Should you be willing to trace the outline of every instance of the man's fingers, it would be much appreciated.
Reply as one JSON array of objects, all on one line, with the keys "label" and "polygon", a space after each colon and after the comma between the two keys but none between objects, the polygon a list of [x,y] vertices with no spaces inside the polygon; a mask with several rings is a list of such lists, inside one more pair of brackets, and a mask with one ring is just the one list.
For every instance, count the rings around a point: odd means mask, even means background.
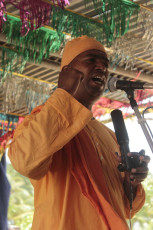
[{"label": "man's fingers", "polygon": [[144,173],[140,174],[132,174],[130,175],[130,179],[141,180],[143,180],[147,177],[148,173]]},{"label": "man's fingers", "polygon": [[127,153],[128,158],[129,157],[132,157],[133,155],[133,157],[138,155],[138,152],[131,152]]},{"label": "man's fingers", "polygon": [[144,173],[148,173],[148,167],[137,167],[139,168],[135,168],[131,170],[132,175],[133,174]]},{"label": "man's fingers", "polygon": [[74,68],[72,69],[77,73],[78,73],[79,76],[80,74],[80,78],[84,78],[84,76],[82,72]]},{"label": "man's fingers", "polygon": [[134,168],[131,170],[130,177],[131,182],[134,186],[134,184],[138,184],[144,181],[148,174],[148,167],[137,167],[139,168]]},{"label": "man's fingers", "polygon": [[74,68],[70,65],[67,65],[63,67],[61,72],[65,72],[72,71],[76,74],[78,75],[76,76],[79,76],[81,78],[85,77],[84,76],[82,72]]},{"label": "man's fingers", "polygon": [[147,165],[150,161],[150,157],[146,155],[140,155],[140,153],[136,152],[131,152],[127,153],[127,156],[133,158],[133,161],[135,161],[135,159],[139,159],[141,165],[142,164],[144,167],[146,165],[147,167]]},{"label": "man's fingers", "polygon": [[63,89],[67,91],[69,93],[74,96],[80,84],[80,83],[84,78],[84,74],[78,70],[74,68],[70,65],[67,65],[63,67],[62,70],[59,75],[58,86],[58,87]]},{"label": "man's fingers", "polygon": [[148,156],[140,156],[139,159],[144,162],[149,163],[150,161],[150,157]]}]

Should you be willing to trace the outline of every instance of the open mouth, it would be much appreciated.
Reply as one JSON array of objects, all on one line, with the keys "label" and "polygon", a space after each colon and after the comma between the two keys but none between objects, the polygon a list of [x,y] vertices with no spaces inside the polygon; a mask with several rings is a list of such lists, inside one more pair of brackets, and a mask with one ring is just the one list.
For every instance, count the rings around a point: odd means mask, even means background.
[{"label": "open mouth", "polygon": [[95,76],[92,78],[92,82],[93,80],[96,84],[101,85],[104,83],[103,78],[99,76]]}]

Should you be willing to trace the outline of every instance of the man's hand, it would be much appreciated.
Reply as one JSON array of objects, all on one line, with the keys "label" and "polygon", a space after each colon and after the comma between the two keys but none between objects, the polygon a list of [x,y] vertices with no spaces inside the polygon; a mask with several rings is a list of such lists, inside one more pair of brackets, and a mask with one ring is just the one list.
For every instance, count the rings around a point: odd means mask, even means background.
[{"label": "man's hand", "polygon": [[60,72],[58,84],[58,87],[63,89],[65,90],[72,95],[74,95],[76,92],[80,84],[80,83],[83,79],[84,78],[83,73],[75,69],[69,65],[65,66],[64,66],[61,72]]},{"label": "man's hand", "polygon": [[[127,179],[130,183],[131,180],[131,184],[134,186],[138,186],[136,185],[144,181],[145,177],[146,178],[148,174],[148,164],[150,161],[150,157],[146,155],[142,155],[140,156],[139,157],[140,162],[139,167],[135,168],[132,168],[130,172],[126,172],[125,174],[127,178]],[[134,157],[135,153],[128,153],[128,157]]]},{"label": "man's hand", "polygon": [[[137,189],[137,185],[144,181],[148,174],[148,164],[150,161],[150,157],[146,155],[142,155],[138,157],[140,162],[139,167],[135,168],[133,168],[129,171],[126,171],[125,174],[124,184],[124,189],[126,194],[130,201],[130,183],[131,183],[133,190],[133,199],[135,198]],[[135,157],[135,154],[137,153],[127,153],[128,157]],[[122,161],[120,156],[117,156],[118,162],[121,163]]]}]

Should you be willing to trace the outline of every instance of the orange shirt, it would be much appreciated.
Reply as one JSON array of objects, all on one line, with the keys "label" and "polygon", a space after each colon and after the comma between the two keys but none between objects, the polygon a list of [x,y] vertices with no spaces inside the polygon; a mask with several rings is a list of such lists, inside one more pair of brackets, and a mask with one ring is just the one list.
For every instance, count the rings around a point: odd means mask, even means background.
[{"label": "orange shirt", "polygon": [[[91,230],[118,230],[116,229],[124,230],[128,229],[126,220],[129,216],[129,202],[125,195],[122,182],[124,178],[124,174],[119,172],[117,168],[118,163],[115,156],[115,152],[119,152],[119,148],[114,133],[102,124],[95,120],[91,120],[93,114],[65,91],[61,89],[57,89],[44,105],[37,108],[28,116],[25,119],[17,129],[12,142],[9,148],[9,157],[15,169],[25,176],[29,177],[34,189],[34,203],[35,209],[32,230],[82,230],[86,229]],[[137,194],[133,204],[133,215],[142,207],[145,197],[144,191],[141,185],[138,185]]]}]

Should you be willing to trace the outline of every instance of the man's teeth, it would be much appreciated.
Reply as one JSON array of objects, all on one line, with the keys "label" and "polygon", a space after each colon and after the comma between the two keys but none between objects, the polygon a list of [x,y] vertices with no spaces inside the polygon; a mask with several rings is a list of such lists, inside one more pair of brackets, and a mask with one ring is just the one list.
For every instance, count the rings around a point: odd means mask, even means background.
[{"label": "man's teeth", "polygon": [[93,77],[94,82],[95,81],[99,81],[102,82],[102,78],[98,76],[97,76]]}]

